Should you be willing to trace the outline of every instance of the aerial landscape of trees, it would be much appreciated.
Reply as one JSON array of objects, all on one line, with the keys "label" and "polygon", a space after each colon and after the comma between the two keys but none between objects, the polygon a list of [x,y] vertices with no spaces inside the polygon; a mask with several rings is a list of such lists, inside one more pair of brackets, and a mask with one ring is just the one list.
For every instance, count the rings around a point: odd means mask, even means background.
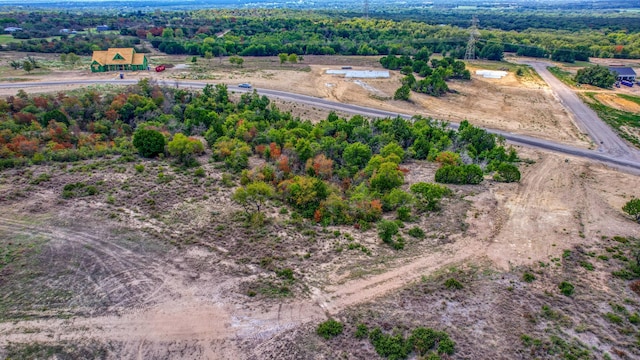
[{"label": "aerial landscape of trees", "polygon": [[[438,182],[456,184],[479,184],[486,175],[496,172],[497,181],[518,181],[519,173],[514,165],[507,172],[518,174],[505,176],[504,165],[518,162],[515,150],[505,148],[503,140],[465,122],[455,132],[442,122],[417,116],[409,121],[399,117],[371,120],[358,116],[347,119],[330,114],[327,119],[316,124],[295,118],[270,104],[269,99],[254,92],[243,94],[237,102],[231,102],[225,85],[208,86],[200,93],[158,86],[144,80],[125,91],[104,94],[88,91],[75,95],[64,94],[28,96],[24,92],[0,101],[0,108],[7,114],[0,122],[0,164],[3,168],[25,166],[33,163],[74,161],[117,154],[126,162],[137,152],[144,157],[168,156],[180,166],[198,166],[198,158],[204,151],[204,139],[212,150],[214,160],[222,162],[229,171],[241,174],[243,184],[233,198],[250,213],[259,212],[264,202],[276,194],[304,217],[323,224],[366,224],[380,220],[384,212],[397,211],[398,218],[407,220],[414,214],[440,209],[440,199],[451,192],[446,187],[429,184],[413,185],[410,192],[401,191],[407,170],[402,163],[418,160],[436,161],[442,164],[435,177]],[[248,170],[248,159],[252,156],[263,158],[264,165]]]},{"label": "aerial landscape of trees", "polygon": [[[151,15],[137,11],[115,17],[101,13],[76,16],[62,12],[12,12],[1,15],[0,21],[7,26],[20,26],[23,30],[12,33],[15,38],[23,40],[8,43],[0,48],[19,51],[73,53],[83,55],[110,47],[136,46],[140,53],[148,51],[142,42],[149,42],[151,46],[168,54],[182,54],[217,57],[225,55],[254,56],[276,56],[280,54],[297,55],[415,55],[425,48],[457,58],[463,58],[468,34],[467,29],[472,13],[435,8],[421,20],[415,19],[415,11],[387,13],[379,18],[364,19],[357,14],[323,11],[312,15],[302,12],[259,9],[249,11],[229,10],[199,10],[179,12],[156,12]],[[502,59],[502,50],[535,57],[551,56],[555,60],[569,62],[595,57],[640,58],[640,41],[634,29],[638,22],[634,13],[595,15],[540,15],[533,12],[528,16],[509,12],[505,15],[480,16],[482,41],[478,43],[477,56],[492,60]],[[95,25],[107,24],[111,30],[105,33],[95,31]],[[81,31],[77,34],[59,33],[63,28]],[[593,31],[585,32],[582,21],[588,21]],[[514,26],[514,18],[531,22]],[[555,21],[564,21],[561,32]],[[576,27],[566,27],[571,21],[575,21]],[[436,20],[428,21],[433,16],[443,16]]]},{"label": "aerial landscape of trees", "polygon": [[[590,57],[640,59],[640,3],[616,0],[566,2],[558,0],[486,2],[481,0],[377,3],[364,15],[360,4],[286,2],[220,1],[220,8],[186,1],[155,5],[145,0],[102,11],[100,2],[46,2],[46,11],[11,5],[0,9],[0,26],[13,27],[0,37],[6,96],[0,98],[0,273],[1,358],[160,358],[279,358],[456,359],[461,358],[628,359],[640,356],[640,240],[636,233],[640,218],[634,169],[609,165],[637,161],[613,156],[573,125],[570,112],[529,65],[511,62],[513,54],[562,62],[549,69],[623,138],[637,145],[638,114],[627,111],[640,103],[632,88],[611,89],[617,76],[605,66],[588,64]],[[128,46],[166,63],[166,71],[127,73],[127,81],[115,73],[91,74],[86,62],[93,51]],[[319,74],[331,66],[345,69],[380,68],[391,70],[390,79],[367,79],[377,94],[358,81]],[[465,59],[471,17],[481,20],[474,60]],[[266,95],[286,92],[335,98],[336,105]],[[478,68],[506,71],[507,79],[483,79],[470,73]],[[69,81],[46,94],[43,82],[68,77]],[[88,76],[101,80],[85,88]],[[594,58],[593,63],[615,63]]]}]

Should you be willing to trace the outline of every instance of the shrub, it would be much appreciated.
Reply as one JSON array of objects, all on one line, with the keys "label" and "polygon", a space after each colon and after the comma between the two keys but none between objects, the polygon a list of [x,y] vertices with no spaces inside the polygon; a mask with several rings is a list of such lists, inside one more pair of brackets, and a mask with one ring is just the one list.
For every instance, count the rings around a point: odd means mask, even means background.
[{"label": "shrub", "polygon": [[529,272],[525,272],[522,277],[522,280],[528,283],[529,283],[533,282],[536,278],[533,274]]},{"label": "shrub", "polygon": [[420,182],[411,185],[410,190],[415,196],[416,200],[416,206],[419,211],[434,211],[440,209],[440,201],[443,196],[451,195],[452,191],[448,188],[442,185]]},{"label": "shrub", "polygon": [[383,333],[379,327],[369,333],[369,338],[377,353],[381,356],[390,359],[403,359],[407,358],[411,350],[411,346],[404,338],[401,334],[389,335]]},{"label": "shrub", "polygon": [[294,280],[294,275],[292,269],[288,268],[283,268],[285,269],[277,270],[276,273],[278,277],[288,280]]},{"label": "shrub", "polygon": [[[636,222],[640,223],[640,198],[636,198],[629,201],[623,206],[622,210],[626,213],[634,218]],[[615,236],[614,239],[615,241]]]},{"label": "shrub", "polygon": [[559,284],[559,288],[562,294],[566,296],[571,296],[574,292],[575,288],[571,283],[564,281]]},{"label": "shrub", "polygon": [[319,324],[316,331],[318,335],[327,340],[335,337],[339,335],[343,332],[343,324],[339,322],[332,319],[326,321]]},{"label": "shrub", "polygon": [[194,155],[200,154],[204,152],[204,146],[200,140],[194,138],[188,137],[181,133],[176,133],[174,137],[168,144],[168,150],[171,155],[177,157],[179,162],[186,166],[191,166],[196,164]]},{"label": "shrub", "polygon": [[453,278],[450,278],[446,280],[444,284],[446,288],[451,290],[451,289],[455,290],[462,289],[463,287],[463,285],[457,280]]},{"label": "shrub", "polygon": [[150,129],[142,129],[140,128],[134,133],[133,144],[136,149],[137,149],[141,156],[149,158],[153,157],[159,154],[164,152],[165,142],[165,137],[158,131]]},{"label": "shrub", "polygon": [[454,184],[479,184],[483,179],[483,173],[481,168],[478,165],[473,164],[469,165],[463,165],[459,166],[449,165],[444,165],[436,171],[435,178],[435,182]]},{"label": "shrub", "polygon": [[409,235],[415,238],[422,239],[425,237],[425,233],[421,228],[417,227],[412,227],[408,232]]},{"label": "shrub", "polygon": [[378,233],[383,242],[387,243],[391,243],[394,235],[397,234],[399,229],[397,224],[392,221],[383,220],[378,223],[377,227],[378,229]]},{"label": "shrub", "polygon": [[371,188],[372,188],[384,193],[402,185],[404,181],[404,175],[402,171],[400,171],[397,164],[393,162],[383,162],[379,167],[374,173],[370,181]]},{"label": "shrub", "polygon": [[402,206],[404,207],[399,207],[396,212],[397,212],[397,218],[398,220],[406,222],[411,220],[411,209],[408,207]]},{"label": "shrub", "polygon": [[144,172],[145,168],[143,164],[136,164],[134,167],[137,173],[141,173]]},{"label": "shrub", "polygon": [[206,175],[205,171],[201,166],[194,171],[194,176],[199,177],[204,177]]},{"label": "shrub", "polygon": [[364,324],[361,323],[357,325],[355,335],[354,333],[355,338],[359,339],[363,339],[367,337],[369,332],[367,326]]},{"label": "shrub", "polygon": [[494,176],[494,180],[501,182],[508,182],[506,183],[515,182],[519,182],[521,177],[520,171],[515,165],[507,163],[501,163],[497,168],[496,173]]}]

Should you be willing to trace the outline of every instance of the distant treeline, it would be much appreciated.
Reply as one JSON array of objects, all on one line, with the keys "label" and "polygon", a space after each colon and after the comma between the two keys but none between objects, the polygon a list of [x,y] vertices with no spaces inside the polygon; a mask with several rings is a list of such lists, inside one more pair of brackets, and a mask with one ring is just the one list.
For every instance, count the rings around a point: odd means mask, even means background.
[{"label": "distant treeline", "polygon": [[[46,36],[60,35],[60,29],[94,29],[95,25],[104,24],[117,31],[115,38],[97,36],[96,30],[76,35],[63,35],[61,39],[41,39],[7,45],[4,49],[35,52],[72,52],[82,54],[112,46],[131,46],[139,44],[140,40],[148,40],[152,46],[168,54],[184,54],[206,56],[238,55],[243,56],[274,56],[280,53],[326,55],[412,55],[426,46],[431,52],[444,53],[458,58],[463,55],[469,34],[467,28],[472,13],[448,10],[439,12],[385,13],[385,17],[397,20],[371,18],[351,17],[344,13],[254,9],[250,10],[203,10],[187,12],[162,12],[146,13],[138,12],[117,16],[86,14],[82,16],[60,12],[20,13],[0,14],[0,24],[7,26],[21,26],[23,31],[14,32],[14,37],[23,39]],[[479,54],[487,44],[495,44],[509,51],[528,56],[557,58],[568,61],[583,60],[594,57],[640,58],[640,14],[579,14],[496,12],[488,13],[479,12],[482,36],[478,46]],[[421,21],[410,20],[413,16]]]}]

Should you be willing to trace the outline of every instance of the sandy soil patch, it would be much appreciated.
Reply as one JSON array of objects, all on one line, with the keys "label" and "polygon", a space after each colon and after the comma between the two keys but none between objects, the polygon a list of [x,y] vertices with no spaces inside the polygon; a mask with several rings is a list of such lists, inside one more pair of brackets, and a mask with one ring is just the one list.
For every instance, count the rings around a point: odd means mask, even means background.
[{"label": "sandy soil patch", "polygon": [[640,113],[640,104],[619,97],[614,94],[609,94],[601,93],[594,96],[602,103],[612,108],[624,111],[631,112]]}]

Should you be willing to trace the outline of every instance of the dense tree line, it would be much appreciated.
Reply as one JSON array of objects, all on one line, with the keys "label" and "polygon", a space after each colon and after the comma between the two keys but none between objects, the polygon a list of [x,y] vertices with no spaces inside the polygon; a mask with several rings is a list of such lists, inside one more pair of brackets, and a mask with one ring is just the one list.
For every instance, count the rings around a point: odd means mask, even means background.
[{"label": "dense tree line", "polygon": [[[293,54],[394,55],[413,55],[425,47],[436,53],[446,53],[456,58],[463,57],[468,36],[467,28],[471,14],[467,13],[456,21],[439,20],[433,24],[423,20],[412,20],[407,16],[395,18],[390,13],[387,19],[366,19],[339,12],[320,12],[312,13],[278,10],[201,10],[188,12],[133,13],[117,16],[86,14],[80,17],[74,14],[41,12],[33,13],[10,13],[1,15],[7,25],[23,26],[32,37],[60,35],[59,29],[78,26],[84,29],[105,23],[124,36],[150,40],[154,47],[171,54],[211,55],[275,56],[281,53]],[[555,56],[564,57],[563,51],[570,51],[568,59],[581,60],[590,57],[640,58],[640,37],[636,15],[621,16],[605,15],[577,19],[595,22],[585,23],[596,31],[584,31],[555,25],[543,26],[545,16],[538,17],[527,26],[511,28],[491,25],[489,14],[480,18],[482,26],[478,56],[493,59],[499,59],[499,48],[529,56],[544,57],[558,52]],[[619,20],[624,24],[629,18],[634,20],[634,26],[609,26],[605,23],[597,23],[596,18]],[[496,18],[524,19],[530,21],[529,17],[507,11],[508,16],[492,12]],[[52,46],[45,41],[40,48],[34,47],[31,51],[45,51]],[[557,22],[570,20],[571,15],[557,15]],[[75,37],[71,36],[68,41],[73,45]],[[84,53],[75,49],[67,49],[71,52]]]},{"label": "dense tree line", "polygon": [[[379,220],[384,212],[396,212],[398,217],[407,220],[424,212],[437,210],[443,197],[450,193],[449,189],[431,184],[412,185],[409,192],[402,189],[408,169],[404,163],[410,160],[435,161],[443,165],[435,179],[443,183],[476,184],[484,179],[484,174],[494,172],[504,165],[517,161],[516,151],[505,149],[503,140],[464,121],[457,132],[441,122],[419,116],[407,121],[401,117],[369,120],[357,115],[347,119],[333,113],[317,124],[297,119],[273,106],[269,99],[254,92],[244,94],[235,102],[231,101],[225,85],[208,86],[200,93],[179,89],[160,87],[144,80],[120,93],[99,93],[90,89],[79,95],[45,95],[29,96],[24,92],[0,101],[0,164],[2,168],[54,161],[73,161],[110,154],[121,154],[124,161],[133,161],[136,153],[149,158],[162,153],[184,166],[197,165],[196,156],[204,151],[205,145],[200,139],[205,138],[213,158],[232,172],[240,173],[241,189],[233,198],[254,214],[272,194],[291,206],[301,216],[327,224],[356,224],[363,226]],[[263,158],[264,165],[248,169],[251,156]]]}]

